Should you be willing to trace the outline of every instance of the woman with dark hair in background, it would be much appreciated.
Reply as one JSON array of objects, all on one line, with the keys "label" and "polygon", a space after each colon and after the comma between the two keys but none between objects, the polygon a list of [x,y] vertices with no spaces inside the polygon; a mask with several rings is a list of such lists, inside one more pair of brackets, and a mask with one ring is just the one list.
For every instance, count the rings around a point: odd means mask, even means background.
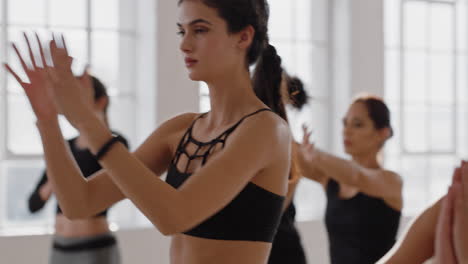
[{"label": "woman with dark hair in background", "polygon": [[[295,225],[295,219],[296,211],[293,199],[297,185],[301,177],[294,157],[292,155],[290,177],[288,183],[288,190],[283,207],[283,213],[279,227],[273,242],[271,253],[269,259],[268,264],[282,264],[286,263],[291,264],[306,264],[306,258],[299,233]],[[281,86],[281,95],[285,105],[289,105],[298,110],[301,110],[303,106],[308,102],[308,97],[301,80],[298,77],[290,76],[284,71]],[[297,143],[293,142],[292,149],[296,147]]]},{"label": "woman with dark hair in background", "polygon": [[402,192],[402,178],[396,173],[383,168],[378,160],[378,155],[385,143],[393,134],[390,122],[390,113],[386,105],[379,97],[360,97],[352,103],[343,121],[343,141],[346,153],[351,155],[352,160],[346,160],[320,150],[309,142],[310,133],[304,126],[304,139],[297,152],[298,161],[302,175],[320,183],[326,191],[327,201],[325,220],[329,241],[331,264],[373,264],[389,251],[395,242],[403,205]]},{"label": "woman with dark hair in background", "polygon": [[[170,255],[172,264],[209,263],[257,264],[267,262],[273,239],[280,221],[290,168],[291,136],[280,94],[281,60],[268,40],[268,5],[265,0],[179,0],[178,30],[181,37],[181,48],[191,80],[207,82],[210,93],[211,112],[203,114],[188,113],[180,115],[162,124],[134,153],[130,153],[90,111],[90,102],[82,96],[80,84],[73,78],[70,68],[71,60],[61,40],[51,41],[50,48],[53,65],[44,70],[39,67],[22,65],[32,83],[24,83],[14,72],[9,70],[23,86],[36,115],[47,164],[48,176],[64,214],[71,219],[89,217],[125,198],[129,198],[148,218],[161,233],[172,236]],[[64,144],[57,120],[57,108],[86,139],[103,168],[88,179],[84,179]],[[257,62],[253,79],[250,78],[249,66]],[[166,183],[158,177],[167,171]]]},{"label": "woman with dark hair in background", "polygon": [[[116,264],[120,263],[120,254],[117,245],[117,241],[109,229],[109,225],[106,218],[107,214],[107,209],[90,218],[70,220],[63,215],[61,209],[57,205],[57,214],[55,220],[55,232],[53,240],[53,247],[50,257],[50,264],[71,264],[75,263],[90,264],[96,263],[105,264]],[[102,168],[89,150],[86,140],[83,136],[79,136],[67,141],[72,154],[84,177],[88,177]],[[94,102],[93,109],[97,117],[109,127],[107,119],[107,110],[109,106],[109,98],[105,87],[100,80],[93,76],[88,75],[86,71],[80,79],[83,86],[93,90],[94,98]],[[45,171],[43,175],[29,199],[29,209],[33,214],[42,209],[53,193],[52,186],[48,179]],[[123,137],[120,137],[124,145],[128,147],[127,142]]]}]

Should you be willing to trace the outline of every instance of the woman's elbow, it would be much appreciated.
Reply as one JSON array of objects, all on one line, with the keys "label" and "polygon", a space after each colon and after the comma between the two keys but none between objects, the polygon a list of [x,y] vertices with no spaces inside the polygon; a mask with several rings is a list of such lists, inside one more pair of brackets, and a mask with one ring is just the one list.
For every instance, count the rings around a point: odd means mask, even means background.
[{"label": "woman's elbow", "polygon": [[148,219],[155,219],[150,221],[157,227],[157,228],[162,235],[167,236],[171,236],[177,234],[182,233],[188,230],[193,226],[186,221],[189,219],[178,216],[170,217],[167,214],[168,218],[164,219],[159,218],[159,219],[152,217]]}]

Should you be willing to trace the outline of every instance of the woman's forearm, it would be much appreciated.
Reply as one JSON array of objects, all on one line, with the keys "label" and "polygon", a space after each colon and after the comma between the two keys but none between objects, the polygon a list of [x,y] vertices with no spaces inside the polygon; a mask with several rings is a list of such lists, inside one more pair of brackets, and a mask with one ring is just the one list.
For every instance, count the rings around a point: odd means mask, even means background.
[{"label": "woman's forearm", "polygon": [[359,182],[359,178],[361,171],[360,166],[351,161],[346,160],[327,153],[317,149],[317,156],[314,160],[314,165],[318,171],[319,171],[328,178],[331,178],[337,181],[342,183],[351,185],[355,185]]},{"label": "woman's forearm", "polygon": [[68,146],[63,138],[59,125],[58,120],[44,122],[38,121],[37,126],[39,130],[43,146],[47,170],[48,180],[52,185],[61,208],[66,215],[72,216],[81,210],[80,208],[86,206],[86,182],[70,151]]},{"label": "woman's forearm", "polygon": [[[169,234],[174,232],[179,229],[181,217],[175,217],[181,213],[179,208],[182,203],[180,194],[174,188],[163,181],[151,170],[142,162],[126,149],[124,145],[120,143],[115,143],[99,162],[106,171],[109,176],[122,193],[134,203],[163,234]],[[92,153],[96,154],[100,149],[112,136],[108,128],[101,121],[94,117],[90,116],[84,123],[79,124],[78,129],[87,141]]]},{"label": "woman's forearm", "polygon": [[379,264],[390,264],[423,263],[434,255],[434,244],[436,225],[442,202],[442,198],[436,203],[424,211],[424,212],[414,219],[405,233],[390,252],[377,263]]}]

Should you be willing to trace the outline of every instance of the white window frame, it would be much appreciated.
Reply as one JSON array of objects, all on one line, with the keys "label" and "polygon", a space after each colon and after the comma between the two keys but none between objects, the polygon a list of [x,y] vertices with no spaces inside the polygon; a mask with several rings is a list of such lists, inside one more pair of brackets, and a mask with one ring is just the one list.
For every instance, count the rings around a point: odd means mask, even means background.
[{"label": "white window frame", "polygon": [[[121,29],[120,27],[111,29],[106,28],[92,27],[91,18],[91,6],[92,0],[87,0],[86,27],[78,27],[85,30],[87,35],[87,60],[92,61],[92,35],[95,30],[101,32],[112,32],[122,36],[133,38],[134,56],[123,56],[119,59],[130,58],[131,62],[121,61],[120,65],[131,65],[125,70],[120,66],[119,71],[124,70],[130,71],[130,80],[119,79],[119,82],[132,85],[130,90],[108,91],[111,98],[131,99],[135,117],[132,121],[135,124],[132,135],[125,135],[130,142],[132,150],[138,145],[153,127],[147,123],[153,123],[155,103],[154,99],[143,94],[152,94],[152,92],[147,92],[146,89],[154,89],[156,82],[154,75],[156,61],[147,61],[147,55],[154,55],[156,48],[155,41],[152,36],[148,36],[147,32],[154,32],[155,24],[156,4],[149,0],[141,0],[128,2],[120,1],[118,5],[130,4],[134,5],[134,14],[128,14],[120,8],[119,21],[133,21],[135,26],[134,30]],[[0,164],[5,163],[25,163],[37,164],[42,162],[44,156],[35,154],[17,154],[8,149],[8,127],[8,104],[7,73],[1,66],[0,75],[0,119]],[[52,232],[51,223],[48,218],[41,222],[39,227],[33,223],[36,228],[8,221],[6,213],[7,199],[3,199],[6,195],[8,176],[0,169],[0,234],[13,234],[17,231],[22,234]],[[1,9],[0,24],[0,42],[6,44],[8,37],[8,16],[8,2],[13,0],[0,0]],[[133,219],[132,224],[136,227],[150,225],[146,218],[134,208],[131,213]],[[0,58],[5,59],[11,50],[11,45],[4,45],[0,50]],[[145,68],[140,70],[135,68],[144,60]],[[119,227],[115,223],[111,223],[111,228]],[[45,28],[49,29],[52,25],[46,24]],[[62,26],[67,29],[76,27]],[[123,20],[122,15],[129,15]],[[51,4],[47,0],[44,5]],[[28,197],[24,197],[25,204]],[[142,83],[146,85],[143,90]],[[49,15],[46,20],[51,20]],[[29,26],[27,25],[14,25],[18,26]],[[35,28],[35,25],[28,25]]]}]

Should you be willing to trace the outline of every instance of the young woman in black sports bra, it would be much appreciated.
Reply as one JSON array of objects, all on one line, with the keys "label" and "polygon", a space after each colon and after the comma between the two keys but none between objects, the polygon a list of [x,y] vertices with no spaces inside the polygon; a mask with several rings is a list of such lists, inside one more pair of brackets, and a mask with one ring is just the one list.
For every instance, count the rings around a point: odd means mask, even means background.
[{"label": "young woman in black sports bra", "polygon": [[[268,40],[268,6],[265,0],[179,0],[178,26],[181,39],[180,45],[191,80],[206,82],[210,90],[211,112],[202,115],[189,113],[178,116],[164,123],[132,154],[115,140],[106,126],[91,114],[89,100],[73,77],[70,68],[71,61],[62,40],[56,39],[49,44],[53,65],[44,70],[39,66],[22,64],[31,82],[25,84],[12,70],[11,72],[23,86],[38,119],[37,124],[43,143],[49,178],[64,214],[72,219],[90,216],[125,198],[129,198],[148,218],[161,233],[172,236],[171,263],[236,263],[251,264],[266,263],[280,218],[290,169],[291,137],[279,91],[281,76],[280,59]],[[57,108],[89,142],[91,152],[99,158],[103,169],[87,179],[83,178],[67,149],[57,122]],[[253,82],[250,76],[249,66],[257,62]],[[167,183],[158,177],[167,171]]]},{"label": "young woman in black sports bra", "polygon": [[343,120],[344,125],[343,132],[345,151],[351,156],[353,160],[345,160],[315,148],[309,141],[310,132],[304,129],[304,140],[297,152],[302,175],[322,184],[326,192],[327,202],[325,220],[329,241],[331,264],[373,264],[388,252],[395,242],[403,204],[402,193],[402,181],[399,175],[381,167],[377,157],[386,140],[392,135],[389,110],[380,98],[372,97],[361,97],[353,102]]}]

